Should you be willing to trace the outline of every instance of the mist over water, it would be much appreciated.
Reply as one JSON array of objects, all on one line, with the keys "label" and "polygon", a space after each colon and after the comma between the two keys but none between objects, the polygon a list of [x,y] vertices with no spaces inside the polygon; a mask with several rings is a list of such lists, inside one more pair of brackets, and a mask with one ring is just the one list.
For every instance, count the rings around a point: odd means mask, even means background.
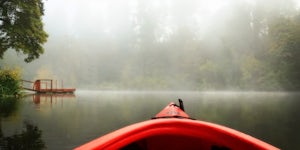
[{"label": "mist over water", "polygon": [[[43,146],[49,149],[71,149],[98,137],[115,130],[134,123],[147,120],[154,116],[169,103],[173,101],[177,103],[178,98],[183,99],[186,112],[193,118],[226,126],[238,130],[262,140],[282,149],[299,149],[298,141],[300,140],[298,135],[299,131],[300,117],[298,112],[299,100],[299,93],[274,92],[155,92],[109,91],[77,91],[75,96],[55,95],[31,95],[18,100],[4,101],[0,101],[0,147],[5,146],[6,139],[10,139],[11,144],[16,144],[20,147],[25,144],[40,144],[40,150]],[[34,127],[35,130],[28,130],[27,125]],[[20,138],[28,142],[22,144]]]}]

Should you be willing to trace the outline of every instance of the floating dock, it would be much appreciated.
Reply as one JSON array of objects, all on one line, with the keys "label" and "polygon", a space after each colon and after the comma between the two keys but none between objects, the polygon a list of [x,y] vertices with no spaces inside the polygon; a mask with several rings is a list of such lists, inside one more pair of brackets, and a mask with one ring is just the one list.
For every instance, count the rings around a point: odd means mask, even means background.
[{"label": "floating dock", "polygon": [[26,90],[33,91],[37,93],[74,93],[76,89],[74,88],[63,88],[63,81],[61,82],[61,86],[62,87],[58,88],[58,84],[56,79],[54,83],[52,79],[39,79],[35,81],[21,80],[22,82],[22,88]]}]

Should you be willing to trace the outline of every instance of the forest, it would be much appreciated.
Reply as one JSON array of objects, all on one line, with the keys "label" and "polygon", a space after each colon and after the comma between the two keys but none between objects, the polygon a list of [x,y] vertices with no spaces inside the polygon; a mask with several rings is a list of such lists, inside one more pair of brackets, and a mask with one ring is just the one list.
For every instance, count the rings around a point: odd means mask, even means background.
[{"label": "forest", "polygon": [[[29,80],[44,78],[63,80],[67,86],[71,86],[81,89],[112,90],[238,90],[265,91],[300,91],[300,14],[299,6],[292,0],[267,0],[261,1],[231,0],[218,5],[212,9],[203,10],[199,5],[195,5],[196,1],[191,0],[184,2],[178,0],[172,1],[145,1],[131,1],[127,4],[118,2],[122,4],[107,3],[107,8],[103,7],[102,14],[91,11],[87,15],[76,10],[85,9],[86,5],[79,5],[72,6],[74,16],[69,24],[63,21],[70,16],[62,14],[63,6],[58,7],[56,12],[47,9],[47,1],[45,7],[45,14],[44,21],[46,30],[49,35],[48,41],[44,45],[45,53],[31,63],[23,62],[24,56],[12,50],[6,52],[0,62],[0,67],[17,67],[22,68],[22,78]],[[54,18],[58,19],[61,23],[53,23]],[[94,19],[88,20],[89,16]]]}]

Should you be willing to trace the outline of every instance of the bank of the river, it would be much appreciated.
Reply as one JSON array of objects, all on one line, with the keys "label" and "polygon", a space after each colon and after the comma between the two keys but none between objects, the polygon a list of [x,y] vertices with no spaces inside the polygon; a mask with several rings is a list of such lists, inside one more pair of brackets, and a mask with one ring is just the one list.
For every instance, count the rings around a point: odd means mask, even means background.
[{"label": "bank of the river", "polygon": [[21,78],[21,73],[20,69],[14,68],[16,69],[12,69],[7,68],[3,69],[0,69],[0,98],[15,97],[16,97],[20,96],[21,92],[20,80]]}]

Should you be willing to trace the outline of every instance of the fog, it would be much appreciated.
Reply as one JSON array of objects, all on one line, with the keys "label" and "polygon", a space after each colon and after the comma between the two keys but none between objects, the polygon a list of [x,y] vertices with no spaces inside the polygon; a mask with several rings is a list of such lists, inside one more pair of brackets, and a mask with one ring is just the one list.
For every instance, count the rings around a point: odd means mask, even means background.
[{"label": "fog", "polygon": [[271,48],[273,43],[271,35],[273,22],[279,22],[285,18],[299,18],[299,0],[172,0],[90,0],[86,1],[80,0],[46,0],[45,5],[45,15],[43,19],[45,29],[49,36],[48,41],[44,46],[46,51],[38,59],[28,64],[23,62],[23,54],[16,54],[12,51],[5,53],[5,59],[0,62],[9,66],[21,66],[24,79],[31,80],[42,78],[47,78],[63,80],[66,85],[82,89],[121,90],[119,89],[134,90],[272,90],[295,89],[294,80],[288,81],[280,79],[290,77],[295,71],[278,72],[282,68],[274,62],[277,58]]}]

